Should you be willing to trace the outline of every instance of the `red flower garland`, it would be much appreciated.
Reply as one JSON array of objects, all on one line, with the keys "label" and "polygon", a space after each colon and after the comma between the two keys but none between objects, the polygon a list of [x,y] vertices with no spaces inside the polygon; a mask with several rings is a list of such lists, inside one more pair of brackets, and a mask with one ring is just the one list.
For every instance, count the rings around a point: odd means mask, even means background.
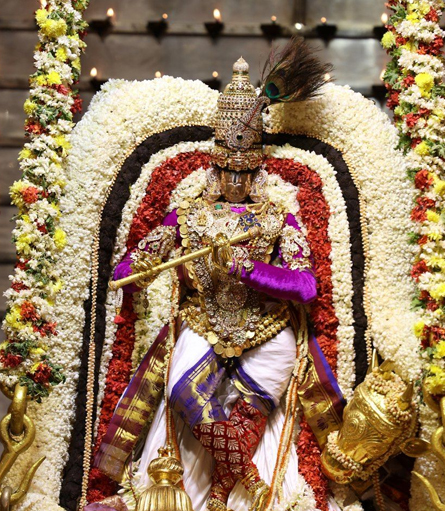
[{"label": "red flower garland", "polygon": [[317,281],[318,298],[311,304],[311,318],[313,322],[317,340],[332,370],[336,375],[337,361],[337,334],[338,322],[333,305],[332,273],[330,260],[331,246],[328,233],[328,225],[330,214],[330,209],[323,195],[321,178],[316,172],[301,164],[290,159],[280,159],[270,158],[265,161],[269,173],[278,175],[288,182],[300,188],[297,197],[300,207],[300,213],[303,223],[307,226],[308,236],[308,242],[312,253]]},{"label": "red flower garland", "polygon": [[153,229],[161,224],[163,218],[166,210],[170,202],[171,192],[176,188],[177,184],[194,171],[201,167],[207,169],[210,165],[210,155],[196,151],[196,152],[181,153],[175,157],[168,160],[154,170],[147,192],[138,210],[130,230],[127,243],[127,248],[131,250],[144,237]]},{"label": "red flower garland", "polygon": [[[182,180],[200,167],[207,168],[210,164],[210,155],[198,152],[191,152],[180,154],[166,161],[154,170],[144,198],[133,219],[127,244],[128,249],[134,248],[140,240],[161,223],[171,199],[171,193]],[[131,357],[135,340],[134,324],[137,318],[133,310],[133,295],[124,294],[124,299],[120,315],[122,319],[119,323],[115,341],[112,348],[112,357],[107,372],[105,388],[97,435],[93,455],[98,451],[116,406],[130,379],[131,373]],[[87,498],[88,502],[97,502],[116,493],[117,487],[116,483],[96,468],[90,470],[89,481],[89,488]]]},{"label": "red flower garland", "polygon": [[[311,317],[318,343],[332,370],[336,375],[337,363],[337,334],[338,322],[333,305],[332,273],[330,260],[331,246],[328,234],[328,225],[330,214],[330,209],[323,195],[321,178],[316,172],[301,164],[290,159],[280,159],[270,158],[265,161],[268,173],[277,174],[288,182],[299,187],[297,198],[300,206],[300,215],[308,231],[308,242],[312,253],[317,281],[318,298],[311,304]],[[307,483],[313,488],[318,510],[328,511],[327,499],[330,492],[328,482],[321,469],[321,451],[315,436],[304,417],[300,421],[301,430],[297,444],[297,450],[299,461],[299,471]]]},{"label": "red flower garland", "polygon": [[[298,199],[300,203],[300,213],[308,231],[308,241],[312,251],[317,278],[319,296],[313,305],[311,315],[318,341],[325,356],[335,373],[337,364],[337,343],[336,332],[338,323],[332,303],[332,275],[329,258],[331,246],[328,236],[329,207],[323,197],[321,179],[314,171],[294,161],[270,158],[265,161],[269,172],[280,175],[284,180],[299,186]],[[140,239],[161,223],[170,200],[171,194],[181,180],[200,167],[207,168],[210,164],[210,157],[206,154],[196,152],[181,154],[167,161],[155,170],[145,196],[133,220],[127,244],[128,249],[135,247]],[[119,326],[113,349],[113,355],[107,374],[105,391],[94,453],[97,452],[116,405],[129,380],[131,368],[131,355],[134,344],[134,322],[136,318],[132,308],[132,296],[125,295],[121,315],[125,322]],[[297,445],[299,460],[299,471],[314,490],[318,508],[322,511],[327,511],[328,483],[321,471],[320,450],[316,439],[304,417],[300,423],[301,431]],[[91,469],[88,502],[100,501],[116,492],[116,484],[98,470]]]}]

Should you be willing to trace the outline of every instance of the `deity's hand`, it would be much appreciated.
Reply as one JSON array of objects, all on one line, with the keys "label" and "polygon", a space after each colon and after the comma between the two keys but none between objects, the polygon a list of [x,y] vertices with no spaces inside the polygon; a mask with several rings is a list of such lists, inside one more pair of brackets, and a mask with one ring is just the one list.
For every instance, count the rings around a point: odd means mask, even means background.
[{"label": "deity's hand", "polygon": [[364,381],[355,390],[353,397],[344,410],[343,423],[339,431],[331,432],[322,454],[322,468],[327,477],[341,484],[347,484],[360,480],[366,480],[392,456],[398,453],[402,444],[414,434],[416,428],[417,410],[416,404],[413,400],[413,384],[406,385],[400,377],[392,371],[393,364],[386,360],[379,368],[375,354],[373,363]]},{"label": "deity's hand", "polygon": [[[138,250],[132,255],[133,261],[131,266],[133,273],[145,273],[150,271],[162,262],[160,258],[155,256],[143,250]],[[136,285],[141,288],[145,288],[149,286],[157,277],[159,273],[155,273],[152,275],[141,275],[140,279],[136,281]]]},{"label": "deity's hand", "polygon": [[234,256],[233,251],[229,243],[229,238],[223,233],[218,233],[215,237],[211,242],[212,252],[212,259],[213,263],[217,269],[225,273],[229,272],[232,266]]}]

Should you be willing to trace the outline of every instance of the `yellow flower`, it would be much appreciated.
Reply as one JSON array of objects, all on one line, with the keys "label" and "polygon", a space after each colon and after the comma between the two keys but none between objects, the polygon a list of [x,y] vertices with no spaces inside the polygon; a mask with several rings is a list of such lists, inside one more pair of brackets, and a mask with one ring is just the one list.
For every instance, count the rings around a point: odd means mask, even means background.
[{"label": "yellow flower", "polygon": [[50,85],[58,85],[62,83],[62,81],[59,73],[55,72],[56,71],[51,71],[47,76],[47,84]]},{"label": "yellow flower", "polygon": [[415,43],[412,41],[406,41],[408,42],[404,44],[399,47],[407,50],[411,52],[416,52],[417,49]]},{"label": "yellow flower", "polygon": [[440,374],[442,370],[441,367],[434,364],[431,364],[428,369],[430,373],[435,374]]},{"label": "yellow flower", "polygon": [[[445,373],[442,369],[437,366],[435,366],[437,369],[433,376],[429,376],[423,381],[427,391],[431,394],[436,395],[443,395],[445,392]],[[431,371],[433,366],[431,366],[430,371]]]},{"label": "yellow flower", "polygon": [[430,96],[430,92],[434,85],[434,79],[432,75],[428,73],[419,73],[415,78],[415,82],[418,86],[421,92],[422,96]]},{"label": "yellow flower", "polygon": [[419,155],[421,156],[425,156],[429,155],[429,149],[428,144],[424,141],[422,141],[415,147],[414,152]]},{"label": "yellow flower", "polygon": [[438,231],[430,231],[427,235],[428,238],[433,241],[437,241],[441,240],[442,236],[442,233]]},{"label": "yellow flower", "polygon": [[445,112],[443,109],[437,108],[432,110],[432,115],[433,115],[439,119],[442,120],[445,118]]},{"label": "yellow flower", "polygon": [[64,135],[60,135],[56,137],[55,136],[54,141],[58,147],[59,146],[62,150],[62,155],[66,155],[67,150],[71,149],[71,145]]},{"label": "yellow flower", "polygon": [[58,250],[59,249],[60,250],[64,248],[66,244],[66,234],[62,229],[58,228],[55,230],[54,237],[54,242]]},{"label": "yellow flower", "polygon": [[437,181],[435,178],[434,187],[434,192],[440,195],[442,195],[445,191],[445,181],[441,180],[437,178]]},{"label": "yellow flower", "polygon": [[22,220],[26,223],[31,223],[31,221],[29,215],[25,215],[27,214],[21,216],[21,220]]},{"label": "yellow flower", "polygon": [[33,355],[44,355],[46,351],[39,347],[40,348],[34,348],[30,349],[30,353]]},{"label": "yellow flower", "polygon": [[76,58],[76,59],[72,61],[72,67],[80,72],[81,66],[80,58]]},{"label": "yellow flower", "polygon": [[440,257],[434,256],[433,256],[427,261],[427,265],[433,268],[438,268],[442,270],[443,271],[445,271],[445,259]]},{"label": "yellow flower", "polygon": [[426,215],[428,220],[433,222],[438,223],[440,219],[440,215],[435,212],[431,210],[427,210]]},{"label": "yellow flower", "polygon": [[435,345],[435,351],[433,357],[437,359],[441,359],[441,358],[445,357],[445,341],[441,341]]},{"label": "yellow flower", "polygon": [[50,19],[41,24],[41,31],[49,38],[54,39],[66,34],[67,29],[67,25],[65,21],[61,19],[55,20]]},{"label": "yellow flower", "polygon": [[21,318],[20,307],[16,305],[14,306],[13,306],[8,314],[6,314],[5,321],[11,328],[20,329],[22,329],[26,326],[21,322]]},{"label": "yellow flower", "polygon": [[47,20],[49,12],[45,9],[39,9],[36,11],[35,18],[37,23],[40,28]]},{"label": "yellow flower", "polygon": [[22,233],[17,237],[16,246],[18,252],[25,255],[29,255],[31,251],[30,243],[32,243],[33,239],[31,235],[26,233]]},{"label": "yellow flower", "polygon": [[12,204],[13,204],[19,208],[23,208],[25,204],[23,200],[22,193],[21,193],[24,188],[26,188],[26,185],[21,181],[17,181],[13,183],[13,184],[10,188],[9,192],[10,194]]},{"label": "yellow flower", "polygon": [[382,46],[386,49],[393,47],[396,42],[396,39],[394,35],[391,31],[387,31],[383,36],[381,40],[381,42]]},{"label": "yellow flower", "polygon": [[430,6],[428,2],[421,2],[421,3],[419,7],[419,13],[423,16],[425,16],[430,10]]},{"label": "yellow flower", "polygon": [[397,106],[394,110],[394,114],[397,115],[402,115],[403,113],[403,109],[399,106]]},{"label": "yellow flower", "polygon": [[63,47],[59,47],[56,52],[56,57],[58,61],[65,62],[67,59],[67,52],[65,48]]},{"label": "yellow flower", "polygon": [[41,362],[39,362],[41,361],[37,362],[31,367],[30,371],[31,373],[35,373],[39,366],[40,366]]},{"label": "yellow flower", "polygon": [[34,158],[34,156],[35,156],[33,152],[27,148],[23,148],[20,152],[19,155],[18,160],[21,160],[29,158]]},{"label": "yellow flower", "polygon": [[70,142],[68,141],[64,135],[60,135],[54,138],[56,145],[65,149],[69,149],[71,146]]},{"label": "yellow flower", "polygon": [[62,280],[58,279],[57,280],[55,283],[50,284],[50,290],[52,294],[56,294],[62,289],[63,285],[63,284]]},{"label": "yellow flower", "polygon": [[414,333],[416,337],[421,337],[425,326],[425,323],[422,321],[420,320],[414,324]]},{"label": "yellow flower", "polygon": [[419,14],[414,12],[412,13],[407,15],[406,19],[407,21],[411,21],[413,23],[418,23],[419,21]]},{"label": "yellow flower", "polygon": [[45,75],[38,75],[35,79],[36,84],[42,86],[47,84],[47,76]]},{"label": "yellow flower", "polygon": [[53,186],[58,186],[62,189],[64,189],[66,185],[66,181],[62,180],[63,179],[59,179],[55,181],[54,180]]},{"label": "yellow flower", "polygon": [[56,218],[59,218],[60,216],[60,209],[58,204],[51,203],[51,206],[56,212],[57,213]]},{"label": "yellow flower", "polygon": [[27,115],[31,115],[37,108],[37,104],[28,99],[27,98],[24,104],[24,111]]},{"label": "yellow flower", "polygon": [[438,300],[444,297],[445,297],[445,283],[442,283],[438,285],[430,291],[431,296],[434,300]]}]

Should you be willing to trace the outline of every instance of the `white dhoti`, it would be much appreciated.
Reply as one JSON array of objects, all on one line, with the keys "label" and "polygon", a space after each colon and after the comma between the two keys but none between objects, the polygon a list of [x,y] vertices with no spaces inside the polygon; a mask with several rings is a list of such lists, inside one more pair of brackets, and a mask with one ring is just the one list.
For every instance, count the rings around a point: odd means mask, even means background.
[{"label": "white dhoti", "polygon": [[[273,401],[275,407],[268,418],[265,432],[252,459],[265,482],[270,484],[273,476],[284,419],[285,404],[283,399],[295,364],[296,352],[295,338],[291,328],[287,327],[276,336],[263,344],[244,353],[240,358],[240,364],[243,370]],[[205,511],[210,489],[214,460],[192,433],[190,428],[178,415],[174,414],[178,444],[184,469],[184,486],[192,501],[194,511]],[[210,347],[209,343],[183,323],[182,328],[173,352],[167,389],[169,396],[179,380],[206,355]],[[298,461],[296,449],[292,448],[287,469],[283,483],[283,502],[275,503],[278,509],[292,501],[301,502],[301,506],[296,505],[294,509],[316,510],[315,501],[311,490],[298,471]],[[138,472],[142,484],[147,486],[151,485],[147,473],[147,468],[150,461],[158,456],[157,450],[166,444],[166,432],[165,403],[163,399],[158,409],[147,437]],[[216,395],[227,416],[240,395],[228,377],[221,383]],[[229,496],[228,507],[237,511],[248,510],[252,500],[239,481]],[[336,504],[332,503],[331,510],[339,510]]]}]

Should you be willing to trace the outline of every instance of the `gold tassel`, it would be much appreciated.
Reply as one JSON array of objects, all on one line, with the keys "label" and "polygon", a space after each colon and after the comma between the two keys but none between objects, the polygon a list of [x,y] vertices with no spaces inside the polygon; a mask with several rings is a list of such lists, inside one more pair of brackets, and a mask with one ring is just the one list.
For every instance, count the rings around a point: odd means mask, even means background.
[{"label": "gold tassel", "polygon": [[147,470],[148,474],[154,485],[144,491],[138,500],[136,511],[193,511],[192,504],[190,498],[185,491],[177,485],[181,481],[184,471],[181,462],[174,456],[172,447],[168,445],[167,447],[158,449],[159,457],[151,461]]}]

